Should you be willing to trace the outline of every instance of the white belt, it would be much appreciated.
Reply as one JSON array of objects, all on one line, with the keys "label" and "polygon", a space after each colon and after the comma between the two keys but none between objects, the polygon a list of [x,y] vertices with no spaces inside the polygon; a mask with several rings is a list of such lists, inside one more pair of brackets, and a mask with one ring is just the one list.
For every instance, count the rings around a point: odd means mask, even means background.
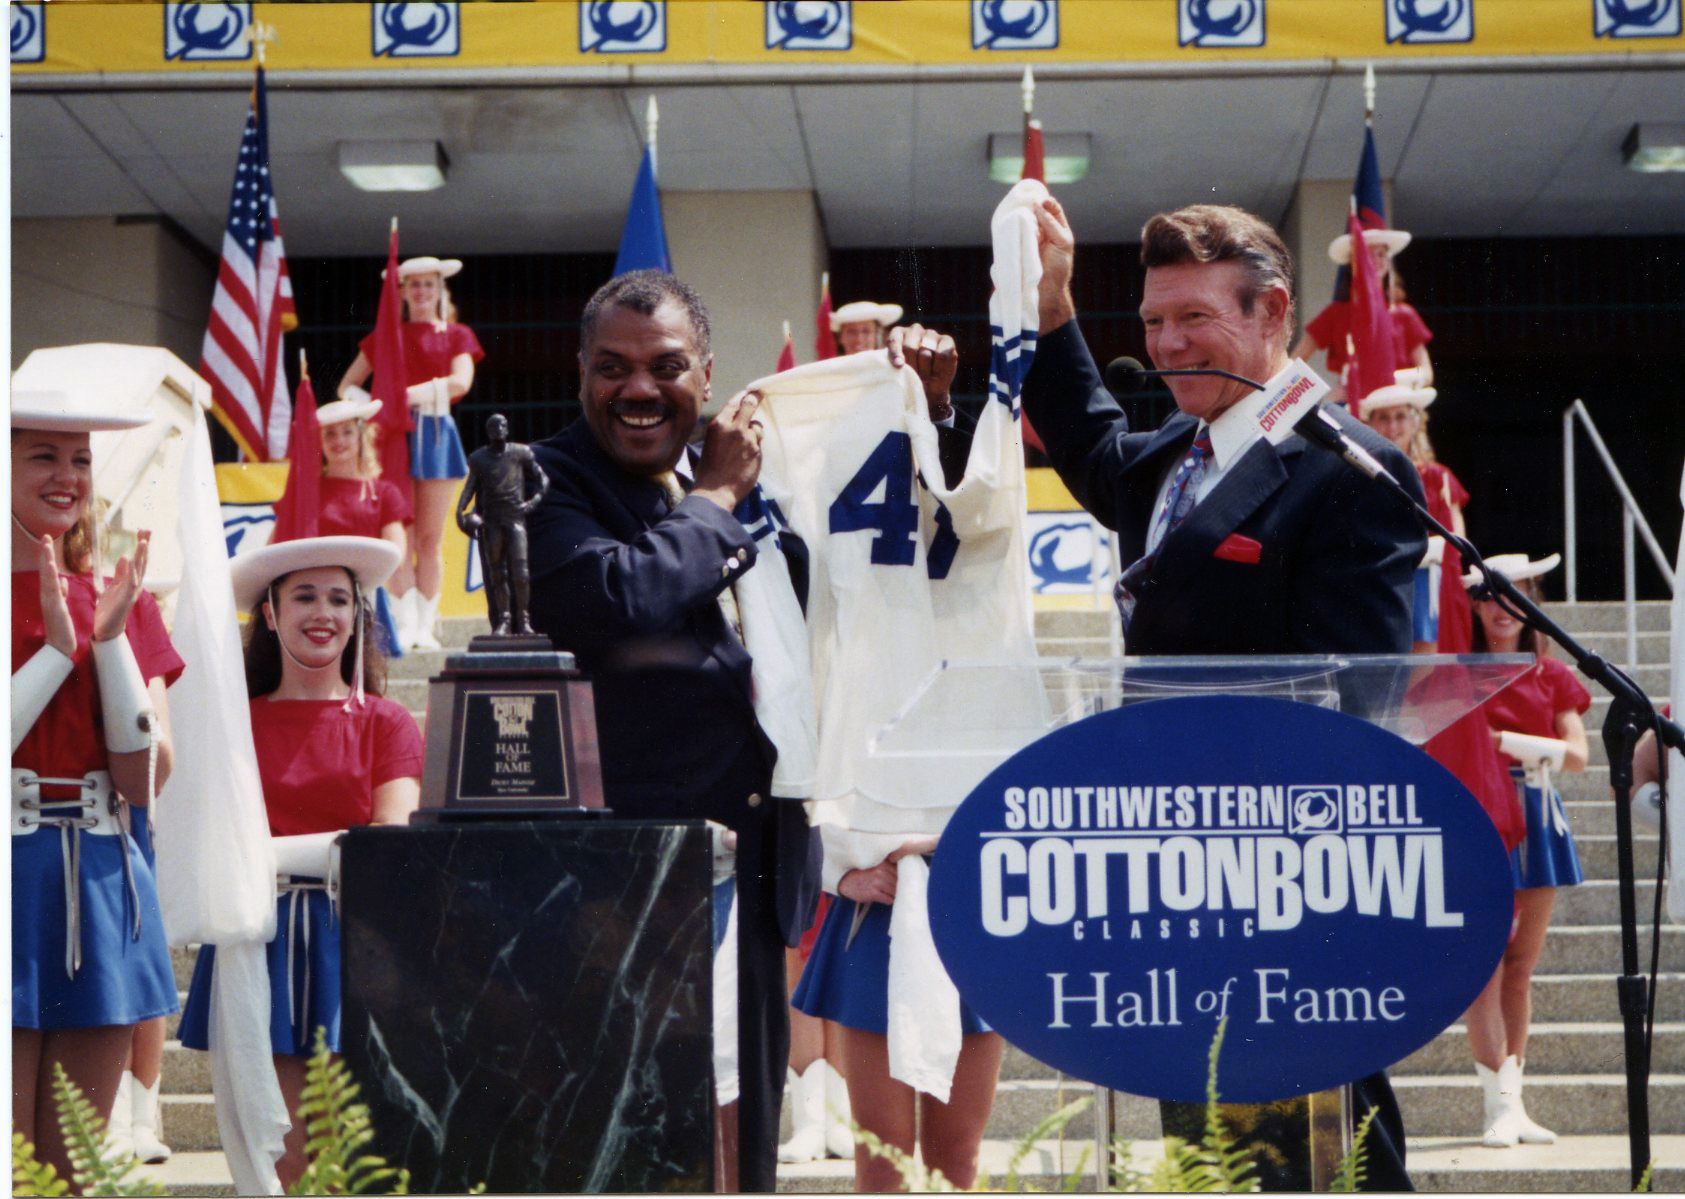
[{"label": "white belt", "polygon": [[[82,834],[127,837],[120,815],[122,802],[107,771],[93,771],[80,778],[50,778],[25,769],[12,768],[12,836],[30,836],[43,826],[56,827],[60,833],[66,917],[66,974],[73,980],[81,964],[80,841]],[[126,842],[120,847],[123,873],[131,914],[131,940],[138,941],[141,931],[140,903]],[[81,795],[68,799],[42,798],[42,785],[79,789]]]}]

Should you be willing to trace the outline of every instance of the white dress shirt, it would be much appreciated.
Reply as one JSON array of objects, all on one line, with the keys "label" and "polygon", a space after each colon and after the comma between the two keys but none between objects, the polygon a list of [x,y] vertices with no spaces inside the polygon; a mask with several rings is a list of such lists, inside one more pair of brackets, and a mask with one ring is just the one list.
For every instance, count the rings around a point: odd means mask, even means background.
[{"label": "white dress shirt", "polygon": [[[1194,504],[1195,508],[1208,496],[1235,461],[1263,435],[1257,422],[1240,402],[1226,410],[1208,425],[1202,420],[1196,431],[1196,441],[1200,433],[1208,431],[1212,445],[1212,453],[1195,493]],[[1151,553],[1162,538],[1160,517],[1176,474],[1186,459],[1186,454],[1173,461],[1161,480],[1154,506],[1154,518],[1149,528],[1145,552]]]}]

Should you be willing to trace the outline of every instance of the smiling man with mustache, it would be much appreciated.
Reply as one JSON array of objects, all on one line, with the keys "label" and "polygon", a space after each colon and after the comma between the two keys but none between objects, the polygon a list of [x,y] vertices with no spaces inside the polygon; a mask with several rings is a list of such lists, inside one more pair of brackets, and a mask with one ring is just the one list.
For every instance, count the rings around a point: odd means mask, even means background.
[{"label": "smiling man with mustache", "polygon": [[750,655],[742,641],[732,586],[756,564],[758,554],[783,555],[798,600],[805,594],[807,550],[792,534],[759,544],[732,511],[753,489],[762,465],[756,395],[736,396],[713,418],[686,480],[676,474],[709,397],[712,362],[708,314],[694,290],[667,273],[640,270],[612,279],[586,304],[581,323],[581,420],[531,448],[553,485],[528,519],[533,623],[592,676],[606,802],[617,817],[656,820],[709,819],[736,833],[739,1094],[735,1121],[723,1111],[723,1181],[727,1190],[772,1191],[788,1035],[782,947],[796,944],[813,914],[819,887],[819,848],[801,803],[773,798],[770,786],[777,750],[755,716]]}]

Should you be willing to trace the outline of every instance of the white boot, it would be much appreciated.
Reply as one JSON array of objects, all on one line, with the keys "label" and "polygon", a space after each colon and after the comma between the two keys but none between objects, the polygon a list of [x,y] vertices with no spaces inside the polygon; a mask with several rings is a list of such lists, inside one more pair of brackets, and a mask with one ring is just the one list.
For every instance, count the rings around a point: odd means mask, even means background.
[{"label": "white boot", "polygon": [[132,1091],[139,1085],[129,1072],[125,1071],[118,1085],[112,1109],[107,1121],[107,1151],[110,1157],[120,1160],[132,1155],[134,1151],[132,1135]]},{"label": "white boot", "polygon": [[793,1126],[792,1138],[778,1147],[777,1155],[780,1162],[803,1163],[817,1160],[825,1155],[825,1077],[823,1060],[815,1060],[802,1075],[792,1069],[788,1071],[787,1089],[791,1095]]},{"label": "white boot", "polygon": [[397,640],[400,650],[406,653],[414,647],[416,619],[415,601],[419,598],[419,593],[414,587],[401,595],[390,595],[391,605]]},{"label": "white boot", "polygon": [[1515,1059],[1509,1058],[1499,1071],[1493,1071],[1477,1062],[1475,1068],[1482,1087],[1484,1104],[1484,1128],[1482,1144],[1487,1147],[1514,1147],[1520,1139],[1521,1117],[1517,1094],[1505,1087],[1507,1065]]},{"label": "white boot", "polygon": [[415,648],[422,650],[437,650],[443,648],[436,634],[437,616],[439,597],[426,598],[417,588],[411,591],[416,597],[417,622],[415,628]]},{"label": "white boot", "polygon": [[851,1127],[852,1115],[845,1078],[829,1062],[821,1060],[824,1067],[826,1105],[825,1116],[825,1145],[830,1156],[850,1160],[855,1157],[855,1142]]},{"label": "white boot", "polygon": [[161,1079],[148,1087],[144,1087],[132,1075],[128,1077],[132,1102],[132,1140],[136,1159],[148,1164],[161,1164],[169,1160],[172,1150],[161,1140],[160,1107],[160,1095]]},{"label": "white boot", "polygon": [[1537,1124],[1526,1114],[1522,1097],[1524,1068],[1524,1062],[1512,1055],[1505,1060],[1499,1071],[1500,1087],[1513,1095],[1514,1108],[1518,1119],[1518,1133],[1520,1142],[1526,1144],[1554,1144],[1558,1138],[1555,1133]]}]

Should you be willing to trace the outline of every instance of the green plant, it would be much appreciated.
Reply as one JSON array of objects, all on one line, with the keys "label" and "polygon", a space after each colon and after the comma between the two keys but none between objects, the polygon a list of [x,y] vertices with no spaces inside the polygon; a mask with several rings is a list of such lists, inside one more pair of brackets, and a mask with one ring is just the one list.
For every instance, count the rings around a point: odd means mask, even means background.
[{"label": "green plant", "polygon": [[326,1046],[324,1030],[318,1027],[299,1107],[299,1118],[305,1123],[308,1167],[287,1192],[294,1195],[408,1194],[409,1171],[391,1166],[381,1156],[360,1152],[374,1137],[367,1106],[356,1100],[359,1090],[344,1062],[334,1057]]},{"label": "green plant", "polygon": [[[118,1196],[161,1196],[168,1193],[162,1186],[142,1177],[133,1177],[138,1165],[132,1155],[116,1156],[107,1149],[105,1123],[94,1106],[56,1061],[53,1067],[52,1091],[59,1124],[71,1165],[71,1180],[82,1194]],[[52,1165],[36,1158],[34,1146],[15,1131],[12,1142],[14,1195],[57,1196],[68,1194],[71,1187]]]}]

